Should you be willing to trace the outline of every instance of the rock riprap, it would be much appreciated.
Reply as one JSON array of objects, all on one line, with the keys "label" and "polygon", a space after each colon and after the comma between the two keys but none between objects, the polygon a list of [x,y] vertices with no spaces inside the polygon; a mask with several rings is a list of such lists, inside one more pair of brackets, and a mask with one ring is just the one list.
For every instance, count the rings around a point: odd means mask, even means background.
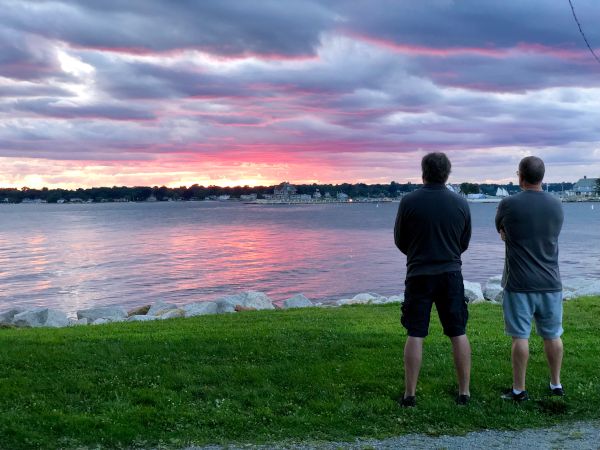
[{"label": "rock riprap", "polygon": [[[113,306],[91,308],[77,311],[77,318],[70,318],[62,311],[49,308],[30,308],[13,307],[0,313],[0,327],[57,327],[95,325],[126,321],[135,322],[159,320],[229,313],[242,313],[255,310],[272,310],[277,308],[273,302],[265,293],[256,291],[248,291],[236,294],[224,296],[214,301],[192,303],[185,305],[177,305],[159,301],[151,305],[147,305],[131,309],[128,313],[123,307]],[[311,301],[303,294],[298,294],[281,302],[281,309],[316,307],[331,308],[348,305],[399,303],[404,302],[404,294],[394,295],[387,297],[374,293],[361,293],[350,298],[346,298],[324,304]],[[470,303],[502,303],[501,276],[490,277],[483,289],[480,283],[464,280],[464,294]],[[586,296],[600,296],[600,280],[592,280],[580,278],[563,280],[563,294],[565,300]]]},{"label": "rock riprap", "polygon": [[18,314],[26,311],[26,309],[24,308],[13,308],[8,310],[1,313],[0,314],[0,324],[5,325],[11,325],[13,320],[14,316]]},{"label": "rock riprap", "polygon": [[93,323],[99,319],[104,319],[109,322],[112,321],[124,321],[127,317],[127,313],[124,308],[116,306],[111,306],[107,307],[100,307],[81,310],[77,311],[77,319],[87,319],[91,323]]},{"label": "rock riprap", "polygon": [[69,320],[65,313],[59,310],[47,308],[36,308],[34,309],[15,314],[12,320],[12,324],[21,327],[52,327],[54,328],[65,327],[69,325]]},{"label": "rock riprap", "polygon": [[469,303],[475,303],[484,302],[485,300],[481,285],[480,283],[464,280],[464,295],[466,299],[467,299]]},{"label": "rock riprap", "polygon": [[197,302],[195,303],[189,304],[182,307],[185,317],[192,317],[196,316],[213,314],[217,314],[218,308],[217,303],[213,302]]},{"label": "rock riprap", "polygon": [[586,296],[596,296],[600,295],[600,280],[593,280],[582,278],[571,278],[563,280],[563,299],[568,300]]},{"label": "rock riprap", "polygon": [[483,293],[485,299],[492,302],[498,303],[502,303],[503,299],[503,289],[501,285],[502,276],[494,276],[489,279],[486,283]]},{"label": "rock riprap", "polygon": [[298,294],[283,301],[282,306],[284,309],[297,308],[312,307],[315,305],[303,294]]}]

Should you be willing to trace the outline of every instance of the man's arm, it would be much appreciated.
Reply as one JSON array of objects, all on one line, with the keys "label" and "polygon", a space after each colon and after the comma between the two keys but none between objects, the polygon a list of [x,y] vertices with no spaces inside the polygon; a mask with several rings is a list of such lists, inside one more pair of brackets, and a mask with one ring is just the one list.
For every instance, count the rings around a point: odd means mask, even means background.
[{"label": "man's arm", "polygon": [[398,210],[394,228],[394,236],[395,244],[402,253],[406,254],[408,249],[408,245],[407,241],[405,237],[406,233],[402,231],[403,220],[402,222],[403,208],[403,201],[401,201]]},{"label": "man's arm", "polygon": [[505,207],[505,203],[502,199],[499,204],[497,210],[495,221],[496,228],[499,234],[502,241],[506,240],[504,225]]},{"label": "man's arm", "polygon": [[465,226],[462,233],[460,242],[461,248],[461,253],[464,253],[468,248],[472,232],[471,216],[469,208],[467,204],[466,209],[466,215]]}]

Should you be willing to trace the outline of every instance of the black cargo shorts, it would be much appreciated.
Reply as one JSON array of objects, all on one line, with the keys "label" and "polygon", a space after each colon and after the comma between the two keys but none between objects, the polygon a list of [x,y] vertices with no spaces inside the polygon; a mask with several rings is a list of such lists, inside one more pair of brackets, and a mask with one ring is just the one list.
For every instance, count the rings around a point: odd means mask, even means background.
[{"label": "black cargo shorts", "polygon": [[450,337],[465,335],[468,316],[467,302],[464,295],[464,286],[461,271],[453,271],[434,275],[420,275],[407,278],[405,282],[405,299],[402,305],[401,323],[407,330],[410,337],[424,337],[428,335],[430,317],[432,306],[435,303],[439,318],[445,334]]}]

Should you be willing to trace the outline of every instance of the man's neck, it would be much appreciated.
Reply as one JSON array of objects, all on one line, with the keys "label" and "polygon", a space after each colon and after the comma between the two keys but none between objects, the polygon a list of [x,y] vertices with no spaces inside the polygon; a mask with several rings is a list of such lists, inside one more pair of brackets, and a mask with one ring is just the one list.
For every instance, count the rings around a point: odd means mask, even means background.
[{"label": "man's neck", "polygon": [[529,191],[536,191],[540,192],[543,191],[542,185],[541,183],[537,184],[530,184],[526,182],[523,182],[520,187],[521,187],[522,190]]}]

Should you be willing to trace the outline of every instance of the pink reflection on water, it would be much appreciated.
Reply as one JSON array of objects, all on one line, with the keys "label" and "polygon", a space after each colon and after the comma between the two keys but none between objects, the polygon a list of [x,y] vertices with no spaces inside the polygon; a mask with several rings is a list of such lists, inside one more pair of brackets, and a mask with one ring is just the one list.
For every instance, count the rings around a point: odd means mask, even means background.
[{"label": "pink reflection on water", "polygon": [[221,291],[224,284],[242,290],[254,287],[260,281],[269,285],[271,275],[284,270],[287,265],[291,266],[288,259],[293,258],[293,268],[314,268],[318,263],[319,254],[323,251],[322,239],[323,235],[314,230],[304,230],[300,233],[280,225],[273,225],[261,227],[250,227],[243,224],[223,224],[215,227],[208,232],[199,232],[189,229],[179,229],[177,233],[171,233],[165,237],[165,244],[169,249],[170,258],[169,263],[174,265],[179,275],[172,283],[175,290],[195,290],[209,293]]}]

